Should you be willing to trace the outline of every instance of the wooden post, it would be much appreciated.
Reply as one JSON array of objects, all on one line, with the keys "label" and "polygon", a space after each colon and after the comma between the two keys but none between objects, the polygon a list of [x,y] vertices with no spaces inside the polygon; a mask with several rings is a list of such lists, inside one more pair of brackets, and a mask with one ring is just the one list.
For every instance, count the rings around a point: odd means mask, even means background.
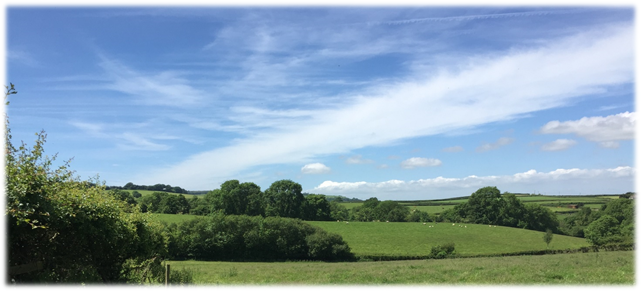
[{"label": "wooden post", "polygon": [[170,271],[170,264],[166,264],[166,271],[165,282],[165,286],[168,286],[169,285]]}]

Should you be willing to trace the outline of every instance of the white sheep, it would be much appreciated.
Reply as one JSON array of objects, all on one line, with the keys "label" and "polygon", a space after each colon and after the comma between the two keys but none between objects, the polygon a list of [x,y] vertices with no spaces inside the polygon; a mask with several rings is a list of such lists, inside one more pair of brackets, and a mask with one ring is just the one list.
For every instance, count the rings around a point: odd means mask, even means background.
[{"label": "white sheep", "polygon": [[452,226],[455,226],[455,223],[453,223]]},{"label": "white sheep", "polygon": [[344,223],[348,224],[350,222],[347,221]]},{"label": "white sheep", "polygon": [[423,225],[426,225],[426,223],[423,223]]}]

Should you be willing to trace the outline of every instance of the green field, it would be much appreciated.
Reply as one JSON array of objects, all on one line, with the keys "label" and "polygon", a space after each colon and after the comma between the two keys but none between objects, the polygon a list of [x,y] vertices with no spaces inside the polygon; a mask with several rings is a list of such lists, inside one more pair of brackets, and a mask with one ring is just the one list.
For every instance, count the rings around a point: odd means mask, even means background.
[{"label": "green field", "polygon": [[619,284],[631,286],[635,283],[633,251],[620,251],[616,252],[600,252],[597,259],[594,253],[555,254],[551,255],[478,258],[460,258],[456,259],[368,262],[327,263],[321,262],[281,262],[275,263],[179,261],[169,261],[172,270],[188,269],[193,273],[195,284],[262,285],[325,285],[336,284],[347,285],[412,284],[435,285],[472,285],[476,284],[499,285],[527,284],[532,285],[586,285]]},{"label": "green field", "polygon": [[[454,226],[450,223],[429,223],[425,225],[421,223],[397,222],[351,222],[347,223],[339,222],[327,222],[309,221],[308,223],[322,228],[329,232],[340,234],[356,255],[377,256],[427,256],[433,246],[451,242],[455,243],[457,253],[463,255],[480,255],[527,251],[532,250],[544,250],[548,247],[543,240],[543,232],[507,227],[470,224],[460,224],[468,227]],[[582,238],[559,235],[555,235],[549,247],[551,249],[573,249],[590,245]],[[430,228],[429,224],[435,226]]]},{"label": "green field", "polygon": [[156,219],[160,221],[163,221],[169,223],[178,223],[196,218],[197,217],[199,216],[195,215],[185,214],[168,214],[152,213],[151,215]]}]

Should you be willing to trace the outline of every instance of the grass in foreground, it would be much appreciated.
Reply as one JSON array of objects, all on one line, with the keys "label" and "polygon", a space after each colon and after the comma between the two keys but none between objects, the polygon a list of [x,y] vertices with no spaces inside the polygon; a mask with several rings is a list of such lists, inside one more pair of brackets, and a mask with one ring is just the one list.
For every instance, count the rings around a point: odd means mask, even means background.
[{"label": "grass in foreground", "polygon": [[340,263],[306,262],[260,263],[213,262],[191,261],[168,261],[173,271],[185,268],[193,271],[195,284],[214,284],[257,285],[261,284],[288,285],[294,284],[302,285],[351,284],[368,285],[387,284],[472,285],[476,284],[501,285],[530,285],[534,284],[567,285],[634,284],[634,251],[620,251],[618,252],[600,252],[597,258],[595,253],[584,253],[510,257],[471,258],[431,260]]}]

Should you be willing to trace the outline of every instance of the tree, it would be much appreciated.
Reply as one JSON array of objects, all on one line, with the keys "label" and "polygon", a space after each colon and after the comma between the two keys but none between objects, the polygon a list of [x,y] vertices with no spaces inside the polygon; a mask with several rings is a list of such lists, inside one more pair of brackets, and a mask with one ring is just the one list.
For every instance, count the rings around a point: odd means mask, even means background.
[{"label": "tree", "polygon": [[305,196],[305,200],[302,206],[301,217],[303,220],[316,221],[326,221],[331,219],[331,210],[330,203],[326,200],[325,195],[310,194]]},{"label": "tree", "polygon": [[461,209],[464,211],[464,217],[468,218],[471,222],[479,224],[499,224],[499,220],[501,212],[500,209],[504,208],[505,201],[503,200],[499,190],[495,187],[485,187],[479,189],[468,198],[467,207]]},{"label": "tree", "polygon": [[302,186],[299,184],[290,180],[280,180],[271,184],[269,188],[265,190],[264,194],[265,196],[265,214],[268,216],[277,216],[284,217],[299,218],[300,216],[301,207],[305,198],[302,194]]},{"label": "tree", "polygon": [[553,236],[553,232],[549,229],[547,229],[543,237],[543,239],[547,246],[548,249],[549,247],[549,245],[552,240]]},{"label": "tree", "polygon": [[135,189],[132,193],[132,195],[134,198],[138,198],[142,197],[142,194],[136,190]]},{"label": "tree", "polygon": [[622,241],[621,232],[617,219],[607,214],[602,216],[598,219],[591,223],[584,231],[586,240],[590,243],[596,246],[600,246],[611,243],[617,243]]},{"label": "tree", "polygon": [[349,217],[349,210],[344,206],[335,201],[331,201],[330,204],[330,218],[333,220],[347,220]]},{"label": "tree", "polygon": [[220,189],[216,189],[210,192],[207,196],[212,205],[212,209],[221,210],[226,214],[231,215],[240,215],[244,214],[253,216],[264,214],[263,195],[258,185],[250,182],[241,183],[237,180],[228,180],[221,185]]}]

